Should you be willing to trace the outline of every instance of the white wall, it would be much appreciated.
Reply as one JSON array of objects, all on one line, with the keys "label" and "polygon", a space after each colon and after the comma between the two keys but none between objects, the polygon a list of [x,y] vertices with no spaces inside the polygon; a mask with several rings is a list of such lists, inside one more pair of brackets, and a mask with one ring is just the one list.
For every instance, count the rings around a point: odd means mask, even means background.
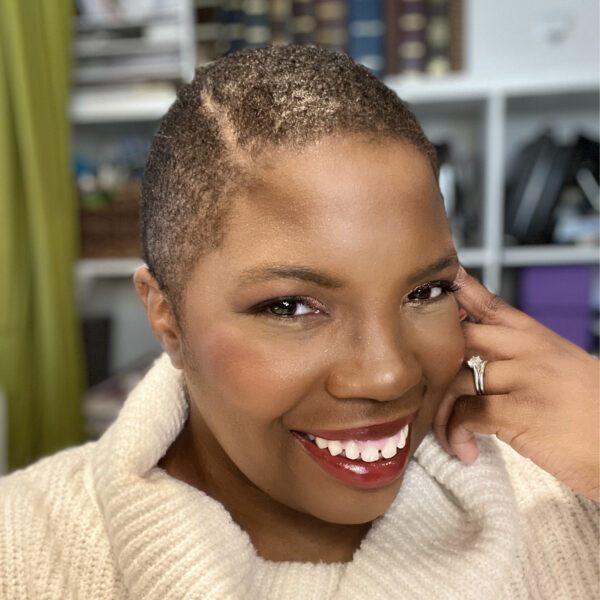
[{"label": "white wall", "polygon": [[555,73],[575,70],[598,72],[600,65],[598,41],[599,36],[600,2],[596,0],[466,0],[465,7],[464,39],[466,68],[475,75],[492,78],[520,77],[539,70],[550,70]]}]

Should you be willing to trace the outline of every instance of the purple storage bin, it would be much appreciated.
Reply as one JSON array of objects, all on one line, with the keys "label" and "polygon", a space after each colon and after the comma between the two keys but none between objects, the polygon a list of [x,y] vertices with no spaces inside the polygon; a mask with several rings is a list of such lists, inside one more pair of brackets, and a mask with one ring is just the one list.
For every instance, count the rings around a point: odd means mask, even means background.
[{"label": "purple storage bin", "polygon": [[525,267],[520,270],[519,292],[520,296],[519,305],[522,310],[553,330],[588,351],[592,350],[593,342],[592,328],[594,316],[592,304],[592,288],[595,278],[595,265],[569,265],[567,266],[555,266]]}]

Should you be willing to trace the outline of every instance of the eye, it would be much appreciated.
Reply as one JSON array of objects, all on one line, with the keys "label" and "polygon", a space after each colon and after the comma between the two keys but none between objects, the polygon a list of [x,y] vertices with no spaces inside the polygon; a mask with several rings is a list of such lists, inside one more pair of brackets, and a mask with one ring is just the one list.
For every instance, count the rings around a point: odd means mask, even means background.
[{"label": "eye", "polygon": [[421,285],[411,292],[407,297],[407,302],[414,304],[422,304],[436,299],[457,291],[458,287],[449,281],[434,281]]},{"label": "eye", "polygon": [[250,312],[256,314],[264,314],[278,318],[291,319],[307,315],[321,314],[322,310],[317,305],[316,301],[303,297],[282,297],[265,301],[253,307]]}]

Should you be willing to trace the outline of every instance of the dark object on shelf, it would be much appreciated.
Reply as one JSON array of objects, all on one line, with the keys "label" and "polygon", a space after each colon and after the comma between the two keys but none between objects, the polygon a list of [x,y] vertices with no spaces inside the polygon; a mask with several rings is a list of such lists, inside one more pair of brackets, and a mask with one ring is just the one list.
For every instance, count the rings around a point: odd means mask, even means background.
[{"label": "dark object on shelf", "polygon": [[111,334],[111,318],[104,316],[99,316],[95,317],[87,317],[82,320],[82,326],[88,386],[92,386],[107,378],[109,374],[109,354]]},{"label": "dark object on shelf", "polygon": [[549,243],[554,225],[552,215],[558,200],[559,192],[565,183],[573,150],[557,145],[547,131],[539,138],[525,147],[519,155],[508,180],[506,210],[506,232],[518,243],[542,244]]},{"label": "dark object on shelf", "polygon": [[582,169],[587,169],[597,181],[598,177],[598,143],[580,136],[574,145],[567,146],[556,143],[550,132],[544,132],[540,137],[523,148],[517,157],[509,173],[506,192],[506,213],[505,230],[509,238],[509,243],[530,244],[546,244],[551,242],[562,192],[569,186],[579,186],[577,179]]},{"label": "dark object on shelf", "polygon": [[114,202],[98,208],[81,208],[81,256],[85,258],[128,257],[142,257],[142,250],[139,235],[139,207],[140,185],[137,183],[126,186],[115,193]]},{"label": "dark object on shelf", "polygon": [[474,183],[465,162],[457,159],[453,152],[452,144],[448,142],[435,143],[438,158],[439,170],[439,187],[443,197],[446,212],[451,228],[455,244],[460,247],[468,245],[477,245],[476,236],[479,236],[479,224],[478,203],[469,202],[469,198],[474,195],[473,191]]}]

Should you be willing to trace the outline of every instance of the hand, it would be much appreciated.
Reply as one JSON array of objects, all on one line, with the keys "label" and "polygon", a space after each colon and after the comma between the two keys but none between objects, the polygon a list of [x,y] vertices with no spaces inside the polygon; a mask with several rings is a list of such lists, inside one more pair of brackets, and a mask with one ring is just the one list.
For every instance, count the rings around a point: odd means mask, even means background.
[{"label": "hand", "polygon": [[434,422],[434,431],[447,451],[467,463],[472,463],[479,453],[473,433],[493,434],[576,491],[596,500],[600,500],[599,481],[600,458],[599,453],[600,364],[597,359],[520,311],[508,305],[487,290],[461,268],[456,282],[460,289],[457,293],[458,302],[477,323],[462,322],[465,339],[465,359],[477,354],[488,361],[484,376],[485,397],[475,395],[473,371],[465,365],[460,371],[442,401]]}]

